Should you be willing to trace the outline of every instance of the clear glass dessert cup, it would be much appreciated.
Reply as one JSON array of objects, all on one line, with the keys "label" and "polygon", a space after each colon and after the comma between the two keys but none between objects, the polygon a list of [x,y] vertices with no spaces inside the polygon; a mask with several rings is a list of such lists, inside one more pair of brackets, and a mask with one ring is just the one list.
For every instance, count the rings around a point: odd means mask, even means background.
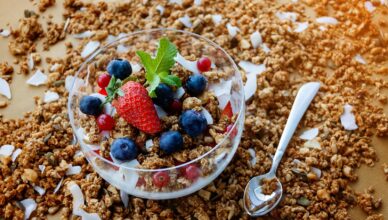
[{"label": "clear glass dessert cup", "polygon": [[[143,198],[159,200],[177,198],[190,194],[197,191],[212,182],[226,167],[232,159],[239,145],[244,123],[244,115],[245,105],[242,79],[238,69],[232,58],[219,46],[211,41],[201,36],[188,32],[171,29],[153,29],[151,30],[139,31],[120,36],[116,39],[99,48],[86,59],[74,77],[68,100],[68,112],[72,128],[83,153],[98,174],[108,182],[119,189],[131,195]],[[220,104],[229,101],[232,107],[234,123],[211,150],[188,162],[176,166],[159,169],[139,169],[137,159],[124,163],[116,163],[101,156],[98,152],[101,146],[91,143],[85,131],[81,125],[81,119],[87,117],[80,112],[79,101],[83,96],[92,93],[96,93],[98,89],[95,85],[97,80],[96,71],[105,69],[108,62],[113,58],[126,58],[131,62],[133,69],[138,68],[133,63],[141,64],[135,54],[136,50],[156,51],[158,42],[161,37],[166,37],[177,46],[179,52],[183,57],[193,54],[197,57],[205,56],[210,58],[216,69],[227,73],[225,78],[213,83],[209,82],[208,89],[212,90],[219,100]],[[169,177],[168,185],[160,188],[153,184],[152,177],[159,172],[166,172]],[[193,163],[198,167],[200,176],[193,180],[182,175],[182,170]],[[187,62],[187,67],[193,66],[195,62],[188,62],[184,58],[183,62]]]}]

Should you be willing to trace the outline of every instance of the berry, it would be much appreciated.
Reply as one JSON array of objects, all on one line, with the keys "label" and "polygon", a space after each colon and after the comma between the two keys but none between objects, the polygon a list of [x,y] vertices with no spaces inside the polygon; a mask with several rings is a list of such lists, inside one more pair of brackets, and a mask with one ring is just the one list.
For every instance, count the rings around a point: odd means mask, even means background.
[{"label": "berry", "polygon": [[106,96],[107,96],[107,93],[105,88],[101,88],[98,93],[103,95]]},{"label": "berry", "polygon": [[137,157],[138,153],[137,147],[134,141],[130,139],[126,138],[119,138],[115,140],[114,140],[111,146],[111,155],[116,159],[125,161],[134,159]]},{"label": "berry", "polygon": [[183,138],[181,134],[177,131],[169,131],[164,133],[163,133],[160,138],[160,144],[159,142],[160,148],[160,149],[164,151],[165,153],[170,154],[175,152],[183,148]]},{"label": "berry", "polygon": [[99,76],[97,80],[97,83],[100,88],[104,88],[107,87],[110,81],[111,77],[109,74],[103,74]]},{"label": "berry", "polygon": [[188,93],[193,96],[197,96],[201,94],[205,89],[207,84],[207,80],[203,75],[199,74],[194,74],[189,77],[186,83],[186,88]]},{"label": "berry", "polygon": [[157,172],[152,176],[153,184],[157,187],[161,188],[168,185],[170,179],[169,175],[167,171],[161,171]]},{"label": "berry", "polygon": [[132,72],[132,68],[130,64],[127,60],[119,59],[113,59],[115,60],[111,60],[108,65],[107,68],[108,73],[112,76],[114,76],[119,79],[123,80],[129,76],[130,76]]},{"label": "berry", "polygon": [[102,102],[99,98],[92,96],[83,96],[80,101],[80,111],[85,114],[90,115],[98,116],[101,112],[101,106]]},{"label": "berry", "polygon": [[223,110],[221,114],[221,116],[224,116],[228,118],[229,119],[231,119],[233,115],[232,107],[230,102],[229,101]]},{"label": "berry", "polygon": [[179,123],[182,128],[186,133],[192,137],[195,137],[201,134],[207,127],[207,121],[205,117],[200,113],[196,111],[192,110],[186,110],[181,116],[179,120]]},{"label": "berry", "polygon": [[97,124],[100,130],[111,130],[113,129],[115,125],[115,121],[114,120],[110,115],[106,114],[101,114],[97,119]]},{"label": "berry", "polygon": [[163,83],[160,83],[155,90],[156,96],[156,98],[153,98],[153,102],[161,107],[166,110],[166,108],[167,110],[173,101],[175,99],[173,98],[174,94],[173,90],[167,85]]},{"label": "berry", "polygon": [[233,139],[237,134],[237,130],[235,127],[233,130],[233,125],[231,124],[226,127],[226,131],[227,133],[231,130],[232,130],[230,134],[230,138]]},{"label": "berry", "polygon": [[174,112],[172,113],[177,113],[181,112],[182,108],[182,104],[179,99],[174,99],[170,106],[170,111]]},{"label": "berry", "polygon": [[146,184],[146,182],[144,178],[145,177],[140,177],[137,182],[136,186],[138,187],[142,186]]},{"label": "berry", "polygon": [[142,131],[148,134],[155,134],[161,130],[161,124],[151,98],[149,97],[148,92],[140,83],[129,81],[120,88],[124,92],[124,96],[120,96],[111,103],[116,109],[117,113],[125,120],[130,124]]},{"label": "berry", "polygon": [[210,70],[211,66],[211,61],[210,59],[206,57],[204,57],[200,58],[197,62],[197,67],[201,72],[205,72]]},{"label": "berry", "polygon": [[185,167],[185,177],[190,180],[193,181],[195,181],[200,175],[200,170],[197,165],[193,164],[191,164]]}]

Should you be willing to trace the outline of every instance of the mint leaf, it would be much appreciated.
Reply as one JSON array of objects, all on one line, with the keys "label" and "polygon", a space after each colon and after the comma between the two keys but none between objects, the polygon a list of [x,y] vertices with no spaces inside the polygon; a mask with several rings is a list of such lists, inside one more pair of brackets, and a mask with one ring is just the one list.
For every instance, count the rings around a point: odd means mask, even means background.
[{"label": "mint leaf", "polygon": [[147,89],[151,97],[156,97],[155,90],[161,81],[171,86],[181,87],[181,82],[179,78],[175,76],[169,75],[170,70],[176,62],[174,58],[175,58],[178,52],[177,47],[166,38],[162,38],[159,42],[159,45],[156,56],[154,59],[150,54],[143,51],[137,51],[136,53],[139,57],[144,67],[146,72],[145,76],[146,80]]},{"label": "mint leaf", "polygon": [[110,81],[107,87],[106,88],[107,96],[105,100],[106,101],[102,103],[101,106],[105,105],[104,104],[112,102],[117,96],[118,95],[120,96],[124,96],[124,92],[121,89],[121,87],[123,83],[120,79],[116,79],[115,76],[112,76]]},{"label": "mint leaf", "polygon": [[167,72],[163,72],[159,74],[159,78],[160,77],[162,82],[170,86],[181,87],[181,82],[180,78],[174,75],[168,75],[168,73]]}]

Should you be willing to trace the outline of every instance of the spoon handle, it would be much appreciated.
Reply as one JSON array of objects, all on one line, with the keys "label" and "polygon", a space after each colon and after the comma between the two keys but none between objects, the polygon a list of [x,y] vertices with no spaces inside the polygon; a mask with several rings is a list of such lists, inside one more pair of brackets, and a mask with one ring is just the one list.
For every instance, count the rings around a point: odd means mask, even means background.
[{"label": "spoon handle", "polygon": [[294,102],[288,119],[279,142],[279,144],[274,157],[271,169],[269,173],[275,176],[277,168],[285,152],[289,142],[293,135],[300,121],[308,107],[318,91],[321,83],[315,82],[311,82],[303,85],[299,90],[296,97]]}]

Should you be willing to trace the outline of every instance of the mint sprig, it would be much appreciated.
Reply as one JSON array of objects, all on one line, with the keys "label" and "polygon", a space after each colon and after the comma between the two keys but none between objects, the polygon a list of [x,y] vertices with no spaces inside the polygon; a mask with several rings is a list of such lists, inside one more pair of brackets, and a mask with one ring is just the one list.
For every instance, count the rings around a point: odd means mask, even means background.
[{"label": "mint sprig", "polygon": [[169,74],[171,69],[175,63],[174,59],[177,55],[178,51],[175,45],[166,38],[161,38],[159,42],[159,46],[157,52],[156,57],[152,58],[150,54],[143,51],[137,51],[136,53],[139,57],[145,69],[146,73],[145,77],[146,81],[147,89],[151,97],[156,97],[155,90],[161,81],[162,82],[168,85],[172,86],[181,87],[181,80],[177,76]]},{"label": "mint sprig", "polygon": [[104,103],[102,103],[102,106],[107,103],[111,103],[117,96],[124,96],[124,92],[121,89],[122,84],[123,86],[123,81],[119,79],[116,79],[115,76],[112,75],[111,79],[107,87],[106,88],[107,95]]}]

